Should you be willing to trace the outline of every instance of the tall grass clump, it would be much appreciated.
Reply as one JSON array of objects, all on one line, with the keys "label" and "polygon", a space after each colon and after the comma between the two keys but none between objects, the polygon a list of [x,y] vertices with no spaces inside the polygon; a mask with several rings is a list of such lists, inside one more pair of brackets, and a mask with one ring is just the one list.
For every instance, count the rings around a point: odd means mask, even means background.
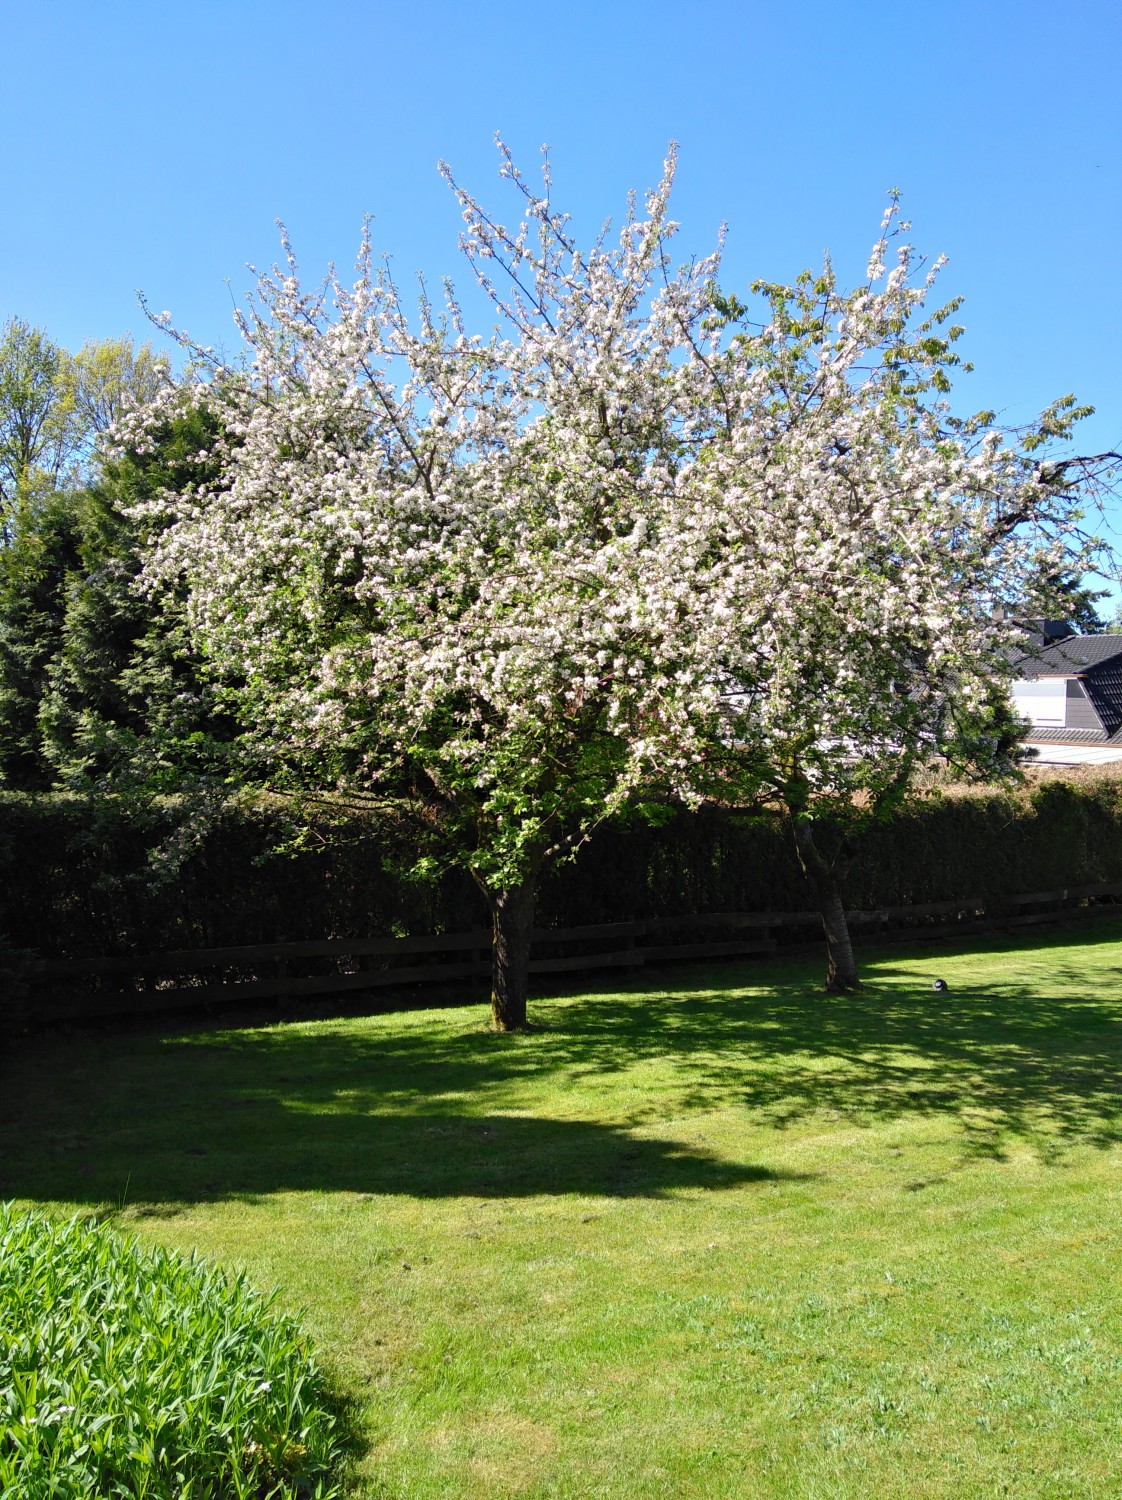
[{"label": "tall grass clump", "polygon": [[36,1500],[60,1496],[128,1497],[132,1500],[263,1500],[267,1497],[328,1497],[339,1493],[331,1477],[339,1449],[334,1420],[326,1408],[324,1383],[300,1328],[244,1280],[159,1249],[147,1249],[89,1221],[58,1222],[0,1204],[0,1494]]}]

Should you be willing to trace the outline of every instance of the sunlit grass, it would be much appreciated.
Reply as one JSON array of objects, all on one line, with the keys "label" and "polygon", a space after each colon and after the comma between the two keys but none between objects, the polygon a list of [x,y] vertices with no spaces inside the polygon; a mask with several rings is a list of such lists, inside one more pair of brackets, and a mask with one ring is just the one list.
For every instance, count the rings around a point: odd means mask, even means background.
[{"label": "sunlit grass", "polygon": [[1122,1493],[1122,1307],[1118,1222],[1122,1127],[1122,926],[1000,949],[886,951],[868,967],[869,991],[855,998],[825,997],[807,961],[660,972],[622,991],[536,1000],[538,1033],[493,1037],[482,1006],[166,1036],[136,1033],[27,1041],[9,1059],[0,1119],[0,1192],[62,1212],[95,1207],[159,1242],[242,1267],[304,1317],[340,1387],[356,1401],[364,1447],[351,1483],[356,1497],[747,1497],[1106,1496]]}]

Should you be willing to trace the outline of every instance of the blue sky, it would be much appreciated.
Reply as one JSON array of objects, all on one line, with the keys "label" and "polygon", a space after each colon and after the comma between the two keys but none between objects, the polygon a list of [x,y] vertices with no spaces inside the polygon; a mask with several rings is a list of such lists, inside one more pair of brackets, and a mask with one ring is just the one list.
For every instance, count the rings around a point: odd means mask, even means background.
[{"label": "blue sky", "polygon": [[245,262],[270,263],[278,251],[273,220],[284,218],[307,276],[352,262],[363,214],[373,213],[375,246],[391,252],[398,276],[457,274],[458,211],[435,169],[440,156],[487,201],[501,200],[491,135],[500,129],[521,161],[532,165],[543,141],[552,147],[557,199],[589,233],[622,208],[627,188],[652,186],[671,137],[682,147],[675,203],[683,253],[708,251],[721,221],[729,223],[725,284],[741,289],[756,276],[788,278],[830,249],[844,278],[859,277],[891,185],[900,186],[918,247],[951,257],[940,288],[966,297],[964,354],[977,365],[957,397],[964,407],[994,406],[1015,422],[1070,389],[1098,409],[1079,440],[1083,451],[1122,446],[1122,295],[1109,279],[1122,257],[1122,7],[1113,0],[950,0],[924,7],[873,0],[603,0],[544,5],[353,0],[194,1],[80,0],[0,1],[0,138],[5,142],[0,272],[0,319],[19,313],[71,348],[87,338],[146,331],[136,290],[204,342],[231,344],[230,296],[252,284]]}]

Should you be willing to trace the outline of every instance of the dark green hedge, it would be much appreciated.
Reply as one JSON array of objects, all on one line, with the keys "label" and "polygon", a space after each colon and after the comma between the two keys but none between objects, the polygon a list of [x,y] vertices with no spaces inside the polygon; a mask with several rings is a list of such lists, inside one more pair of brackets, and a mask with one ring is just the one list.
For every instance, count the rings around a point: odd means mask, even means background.
[{"label": "dark green hedge", "polygon": [[[274,807],[227,807],[170,879],[153,880],[148,853],[171,835],[176,813],[165,805],[138,810],[72,796],[0,795],[0,929],[10,946],[52,955],[78,956],[340,936],[371,936],[463,929],[487,920],[481,899],[466,875],[427,885],[401,879],[402,852],[389,827],[356,815],[340,828],[325,819],[299,855],[271,853],[287,833],[285,814]],[[864,907],[1032,891],[1122,878],[1122,781],[1080,783],[1048,782],[1018,791],[947,794],[921,801],[863,832],[845,890],[849,906]],[[800,909],[813,903],[779,822],[708,808],[698,813],[680,812],[660,826],[618,825],[601,829],[575,860],[548,872],[539,897],[538,921],[548,927],[707,911]]]},{"label": "dark green hedge", "polygon": [[292,829],[283,809],[234,803],[204,820],[202,832],[186,834],[192,846],[185,858],[177,855],[180,810],[166,802],[142,806],[67,795],[0,794],[0,929],[8,945],[63,956],[104,955],[182,948],[213,947],[340,935],[375,936],[469,926],[480,919],[476,895],[463,879],[432,885],[402,880],[394,871],[396,845],[388,830],[358,816],[339,827],[326,817],[311,835],[308,850],[292,855],[273,852],[291,839]]},{"label": "dark green hedge", "polygon": [[[857,854],[845,880],[846,903],[853,909],[1019,893],[1122,879],[1122,780],[1105,780],[1080,784],[1052,781],[1012,791],[985,790],[933,795],[899,810],[890,821],[868,825],[856,840]],[[542,921],[557,925],[722,910],[764,911],[812,908],[814,901],[780,821],[708,808],[697,814],[682,813],[663,828],[604,829],[580,855],[577,864],[559,869],[547,882],[540,903]]]}]

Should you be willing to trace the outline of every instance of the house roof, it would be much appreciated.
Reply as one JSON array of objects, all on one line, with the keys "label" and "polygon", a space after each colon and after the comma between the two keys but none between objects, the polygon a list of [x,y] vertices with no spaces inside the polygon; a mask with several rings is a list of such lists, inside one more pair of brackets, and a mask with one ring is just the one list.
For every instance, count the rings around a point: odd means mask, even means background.
[{"label": "house roof", "polygon": [[1090,669],[1100,667],[1116,658],[1122,659],[1122,634],[1103,634],[1099,635],[1075,635],[1047,644],[1035,644],[1015,657],[1014,665],[1028,678],[1047,676],[1083,676]]},{"label": "house roof", "polygon": [[1032,745],[1039,744],[1113,744],[1122,745],[1122,725],[1112,733],[1097,729],[1072,729],[1044,726],[1035,729],[1026,736],[1024,743]]},{"label": "house roof", "polygon": [[1058,678],[1078,678],[1103,729],[1062,729],[1039,726],[1027,742],[1058,743],[1122,743],[1122,634],[1096,635],[1072,635],[1049,644],[1035,644],[1015,659],[1014,668],[1023,679]]}]

